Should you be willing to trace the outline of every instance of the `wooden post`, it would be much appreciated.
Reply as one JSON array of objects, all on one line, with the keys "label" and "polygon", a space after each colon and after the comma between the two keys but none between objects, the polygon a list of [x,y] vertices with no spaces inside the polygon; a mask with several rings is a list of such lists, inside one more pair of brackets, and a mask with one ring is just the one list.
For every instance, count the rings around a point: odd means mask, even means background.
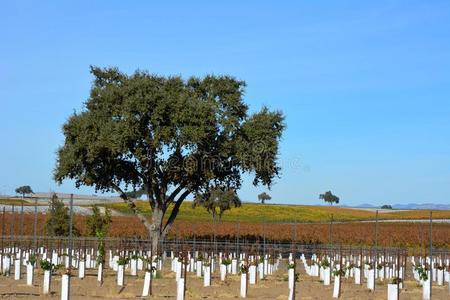
[{"label": "wooden post", "polygon": [[184,257],[184,284],[183,295],[183,299],[185,299],[186,293],[187,274],[187,266],[188,258],[187,253],[185,250]]},{"label": "wooden post", "polygon": [[[152,275],[153,257],[152,247],[150,247],[150,277],[149,292],[150,297],[152,294]],[[157,271],[158,269],[159,260],[155,267],[156,269]],[[156,257],[158,257],[158,254],[156,254]],[[161,257],[159,259],[162,259],[162,254]],[[156,275],[155,276],[156,278]]]},{"label": "wooden post", "polygon": [[69,229],[69,246],[68,261],[69,267],[68,265],[67,280],[67,299],[70,299],[70,281],[71,277],[72,261],[73,238],[73,194],[70,194],[70,203],[69,214],[70,218]]},{"label": "wooden post", "polygon": [[[293,255],[294,273],[293,283],[292,294],[292,300],[295,300],[296,288],[296,267],[297,269],[296,262],[296,246],[293,251]],[[295,239],[297,239],[297,222],[295,222]]]},{"label": "wooden post", "polygon": [[[339,268],[340,273],[342,273],[341,271],[343,270],[342,261],[342,245],[340,245],[339,248],[339,255],[340,259]],[[339,289],[338,298],[340,298],[341,294],[342,277],[343,276],[339,275]]]},{"label": "wooden post", "polygon": [[0,261],[0,273],[3,273],[3,266],[4,248],[4,244],[5,226],[5,206],[3,206],[2,217],[2,232],[1,247],[1,251],[2,259]]},{"label": "wooden post", "polygon": [[192,254],[195,259],[196,257],[195,258],[196,246],[196,228],[195,224],[196,223],[192,224],[193,228],[193,234],[194,232],[193,241],[193,245]]},{"label": "wooden post", "polygon": [[376,279],[378,270],[377,266],[378,268],[378,210],[376,210],[375,223],[375,261],[373,265],[374,270],[373,283],[373,291],[371,292],[375,293],[376,285]]},{"label": "wooden post", "polygon": [[266,250],[266,224],[264,219],[263,224],[263,257],[265,260]]},{"label": "wooden post", "polygon": [[333,218],[333,214],[331,214],[329,229],[329,246],[331,247],[333,242],[332,237],[332,232]]},{"label": "wooden post", "polygon": [[399,298],[400,292],[400,286],[399,282],[400,276],[400,258],[399,251],[397,248],[397,277],[396,275],[397,279],[397,299],[401,299]]},{"label": "wooden post", "polygon": [[360,260],[359,264],[360,272],[360,284],[363,284],[363,254],[362,247],[361,245],[360,252]]},{"label": "wooden post", "polygon": [[37,198],[35,198],[34,218],[33,235],[33,241],[36,254],[37,252]]},{"label": "wooden post", "polygon": [[[24,220],[23,211],[23,202],[21,202],[20,221],[20,225],[18,241],[19,257],[19,261],[18,265],[15,265],[15,267],[18,267],[18,276],[15,276],[15,278],[19,278],[16,280],[19,280],[21,275],[22,259],[22,254],[23,256],[22,249],[22,245],[21,241],[23,238],[23,224]],[[14,260],[15,264],[16,258],[15,256]]]},{"label": "wooden post", "polygon": [[240,256],[240,243],[239,245],[240,241],[240,223],[239,216],[237,216],[237,235],[236,240],[237,238],[236,253],[238,260]]},{"label": "wooden post", "polygon": [[24,206],[22,201],[21,204],[21,211],[20,226],[20,236],[23,236],[23,232],[24,220]]},{"label": "wooden post", "polygon": [[16,252],[15,245],[14,233],[15,213],[15,206],[16,205],[12,204],[11,216],[10,227],[10,247],[12,244],[13,250],[14,258],[15,256],[15,250]]},{"label": "wooden post", "polygon": [[430,218],[429,229],[429,240],[430,246],[429,244],[430,250],[430,277],[429,281],[430,287],[430,300],[432,297],[432,290],[433,272],[433,248],[432,229],[432,211],[430,211],[430,215],[429,220]]},{"label": "wooden post", "polygon": [[16,205],[12,204],[11,212],[10,231],[11,239],[13,238],[14,234],[15,212],[15,206]]}]

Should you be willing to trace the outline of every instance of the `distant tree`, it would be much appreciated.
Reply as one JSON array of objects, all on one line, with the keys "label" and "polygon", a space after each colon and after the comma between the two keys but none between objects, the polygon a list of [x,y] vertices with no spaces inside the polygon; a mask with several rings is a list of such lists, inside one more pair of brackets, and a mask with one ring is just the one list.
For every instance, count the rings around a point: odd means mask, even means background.
[{"label": "distant tree", "polygon": [[25,196],[26,195],[33,194],[33,192],[30,186],[26,185],[27,186],[21,186],[15,189],[15,191],[17,194],[21,194],[23,199]]},{"label": "distant tree", "polygon": [[384,205],[380,207],[383,209],[393,209],[391,205]]},{"label": "distant tree", "polygon": [[[54,193],[49,203],[49,207],[47,215],[47,219],[45,225],[45,231],[47,235],[52,236],[69,236],[70,232],[70,221],[69,208],[64,206],[64,203],[58,199],[57,195]],[[73,225],[72,231],[75,236],[79,235],[78,230]]]},{"label": "distant tree", "polygon": [[333,195],[331,191],[327,191],[326,193],[322,194],[320,194],[319,198],[332,205],[334,203],[338,204],[340,199],[337,196]]},{"label": "distant tree", "polygon": [[145,194],[145,190],[143,189],[139,189],[137,190],[129,191],[125,192],[126,196],[132,199],[137,199],[141,198],[141,196]]},{"label": "distant tree", "polygon": [[271,196],[268,194],[264,192],[258,195],[258,200],[263,204],[265,204],[265,201],[267,201],[271,200]]},{"label": "distant tree", "polygon": [[101,213],[100,208],[96,205],[95,204],[92,208],[92,215],[89,216],[86,223],[87,225],[87,234],[90,236],[97,237],[98,235],[103,236],[105,236],[112,221],[111,210],[107,208],[105,208],[105,210],[104,214]]},{"label": "distant tree", "polygon": [[196,193],[195,198],[193,203],[193,207],[201,206],[205,208],[208,212],[212,214],[214,221],[218,217],[220,219],[225,211],[229,210],[233,207],[241,207],[241,201],[238,196],[234,190],[219,187],[215,187],[203,193]]}]

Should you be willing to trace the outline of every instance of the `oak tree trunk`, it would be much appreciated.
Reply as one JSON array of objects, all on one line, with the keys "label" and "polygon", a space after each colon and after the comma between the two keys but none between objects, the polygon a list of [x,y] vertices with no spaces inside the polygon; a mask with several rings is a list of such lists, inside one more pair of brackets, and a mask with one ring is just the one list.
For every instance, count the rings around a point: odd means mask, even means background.
[{"label": "oak tree trunk", "polygon": [[165,237],[164,235],[163,237],[163,217],[164,213],[162,209],[156,206],[155,206],[152,211],[152,221],[150,235],[152,246],[152,253],[155,253],[155,255],[162,254],[162,243]]}]

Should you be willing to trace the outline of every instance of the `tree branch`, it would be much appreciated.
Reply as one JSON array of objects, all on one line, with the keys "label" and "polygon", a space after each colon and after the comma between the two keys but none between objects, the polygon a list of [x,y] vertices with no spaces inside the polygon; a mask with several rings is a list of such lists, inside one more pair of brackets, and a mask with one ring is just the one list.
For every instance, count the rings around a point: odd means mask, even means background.
[{"label": "tree branch", "polygon": [[171,203],[172,203],[175,198],[184,187],[184,186],[181,185],[177,187],[171,194],[167,199],[166,202],[167,205]]},{"label": "tree branch", "polygon": [[154,182],[157,180],[153,180],[151,184],[152,192],[154,199],[154,200],[158,206],[160,206],[162,205],[161,196],[161,191],[157,182]]},{"label": "tree branch", "polygon": [[150,222],[140,213],[134,201],[129,198],[121,188],[117,185],[113,183],[112,184],[113,188],[120,194],[120,196],[128,206],[143,224],[149,232],[152,230],[152,226]]},{"label": "tree branch", "polygon": [[180,207],[182,203],[185,199],[190,193],[190,192],[191,191],[187,190],[182,194],[181,194],[177,201],[176,201],[173,209],[162,231],[162,235],[163,237],[167,234],[171,227],[179,211]]}]

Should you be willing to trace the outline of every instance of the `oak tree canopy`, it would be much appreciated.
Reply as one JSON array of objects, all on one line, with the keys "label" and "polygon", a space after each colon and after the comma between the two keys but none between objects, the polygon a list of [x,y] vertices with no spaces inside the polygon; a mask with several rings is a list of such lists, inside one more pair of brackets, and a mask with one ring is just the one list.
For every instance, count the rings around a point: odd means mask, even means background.
[{"label": "oak tree canopy", "polygon": [[[63,127],[65,142],[58,150],[54,179],[60,183],[66,179],[73,179],[77,187],[90,186],[101,192],[117,192],[148,230],[155,251],[172,226],[181,205],[188,195],[207,192],[217,186],[239,190],[244,172],[252,175],[254,185],[270,186],[281,171],[277,159],[280,138],[285,127],[283,113],[263,107],[255,113],[249,114],[247,105],[243,101],[245,83],[230,76],[209,75],[202,78],[192,77],[186,80],[178,76],[161,76],[138,70],[129,76],[115,68],[105,68],[91,67],[91,72],[94,77],[90,93],[83,110],[70,116]],[[138,209],[127,191],[143,191],[153,212],[150,221]]]}]

